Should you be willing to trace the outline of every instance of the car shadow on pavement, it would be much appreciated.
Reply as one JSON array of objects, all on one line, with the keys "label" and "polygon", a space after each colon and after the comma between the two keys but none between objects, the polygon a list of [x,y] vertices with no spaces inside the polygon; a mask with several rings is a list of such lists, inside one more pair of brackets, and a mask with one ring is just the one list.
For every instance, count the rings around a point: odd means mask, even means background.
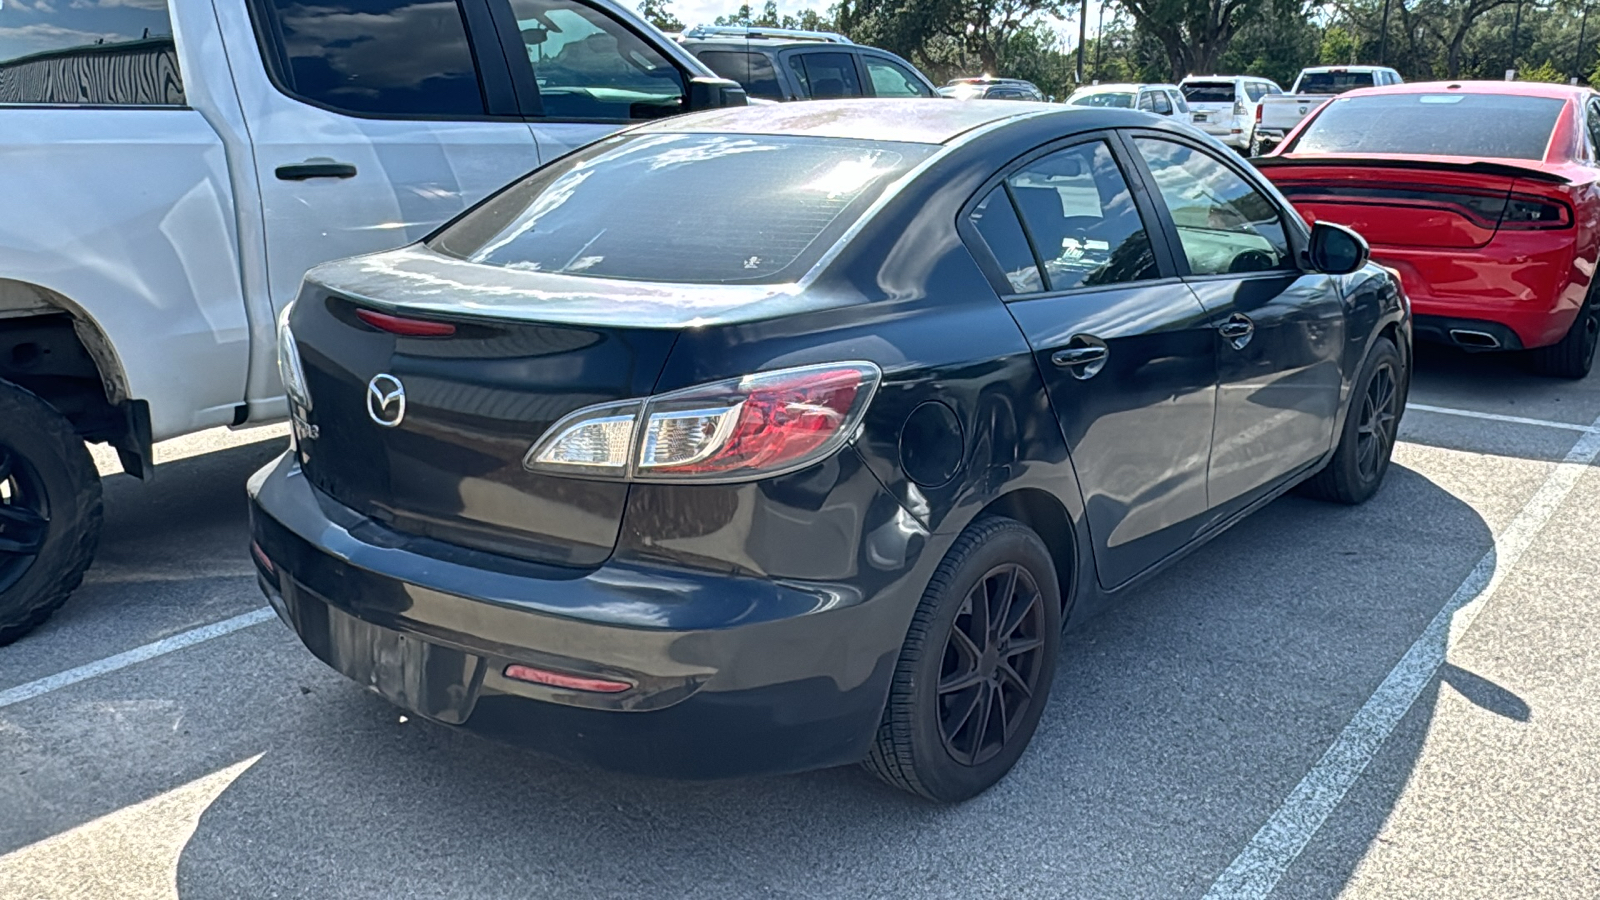
[{"label": "car shadow on pavement", "polygon": [[[208,806],[179,858],[176,886],[184,898],[253,896],[912,897],[1046,896],[1147,898],[1200,895],[1286,797],[1492,545],[1490,530],[1475,511],[1415,471],[1395,466],[1382,492],[1363,508],[1324,505],[1292,497],[1278,501],[1158,577],[1120,605],[1068,634],[1052,698],[1033,745],[1011,776],[983,797],[944,808],[890,790],[856,769],[711,783],[660,781],[594,771],[419,722],[322,669],[268,708],[232,714],[271,719],[247,745],[262,757]],[[1437,679],[1382,751],[1398,763],[1362,785],[1335,817],[1332,842],[1314,840],[1318,895],[1336,893],[1378,832],[1427,733]],[[1472,683],[1484,702],[1517,714],[1516,699]]]}]

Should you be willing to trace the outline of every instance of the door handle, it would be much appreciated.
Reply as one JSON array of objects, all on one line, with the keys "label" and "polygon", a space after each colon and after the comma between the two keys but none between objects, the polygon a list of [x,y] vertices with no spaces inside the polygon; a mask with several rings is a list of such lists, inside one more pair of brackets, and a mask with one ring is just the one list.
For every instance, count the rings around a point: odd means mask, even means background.
[{"label": "door handle", "polygon": [[1055,365],[1063,367],[1070,367],[1083,365],[1104,360],[1108,355],[1107,348],[1100,346],[1086,346],[1059,350],[1052,354],[1051,360]]},{"label": "door handle", "polygon": [[1254,323],[1247,317],[1241,314],[1235,314],[1218,327],[1219,334],[1230,342],[1235,349],[1243,349],[1249,342],[1254,332]]},{"label": "door handle", "polygon": [[275,175],[279,180],[292,181],[301,181],[316,178],[332,178],[343,179],[357,176],[357,167],[352,164],[338,162],[328,159],[313,159],[301,163],[278,166],[275,170]]},{"label": "door handle", "polygon": [[1109,348],[1100,339],[1085,335],[1074,335],[1067,347],[1053,352],[1050,358],[1054,365],[1066,369],[1077,380],[1086,380],[1095,376],[1104,368],[1109,355]]}]

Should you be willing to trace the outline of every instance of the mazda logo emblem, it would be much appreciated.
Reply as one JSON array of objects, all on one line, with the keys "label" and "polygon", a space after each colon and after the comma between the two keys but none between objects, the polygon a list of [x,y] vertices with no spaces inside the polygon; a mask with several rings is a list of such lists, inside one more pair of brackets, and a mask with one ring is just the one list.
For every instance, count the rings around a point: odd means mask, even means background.
[{"label": "mazda logo emblem", "polygon": [[380,373],[372,378],[368,386],[366,397],[369,416],[376,424],[385,427],[396,427],[402,423],[406,410],[406,399],[404,386],[397,377],[384,373]]}]

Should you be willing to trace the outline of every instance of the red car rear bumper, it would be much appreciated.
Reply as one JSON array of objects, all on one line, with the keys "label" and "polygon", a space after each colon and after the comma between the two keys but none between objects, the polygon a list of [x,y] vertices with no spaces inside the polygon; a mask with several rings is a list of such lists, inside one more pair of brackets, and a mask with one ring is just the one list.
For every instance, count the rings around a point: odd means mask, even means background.
[{"label": "red car rear bumper", "polygon": [[1418,248],[1377,245],[1372,248],[1373,260],[1398,271],[1419,323],[1427,318],[1490,322],[1510,328],[1523,348],[1546,346],[1560,341],[1570,328],[1586,296],[1592,274],[1579,267],[1576,231],[1555,240],[1550,232],[1501,233],[1485,246],[1471,249]]}]

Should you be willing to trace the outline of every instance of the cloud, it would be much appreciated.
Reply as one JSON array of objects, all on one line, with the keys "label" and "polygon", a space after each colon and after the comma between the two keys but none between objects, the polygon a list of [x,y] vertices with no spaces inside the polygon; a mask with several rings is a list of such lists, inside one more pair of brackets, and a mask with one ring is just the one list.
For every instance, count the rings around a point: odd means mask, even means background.
[{"label": "cloud", "polygon": [[72,0],[70,6],[76,9],[99,8],[115,8],[120,7],[151,11],[165,11],[167,7],[167,0]]},{"label": "cloud", "polygon": [[0,27],[0,60],[9,59],[42,51],[94,44],[98,41],[113,41],[126,38],[120,34],[98,33],[66,28],[50,23],[35,23],[29,25],[10,27]]}]

